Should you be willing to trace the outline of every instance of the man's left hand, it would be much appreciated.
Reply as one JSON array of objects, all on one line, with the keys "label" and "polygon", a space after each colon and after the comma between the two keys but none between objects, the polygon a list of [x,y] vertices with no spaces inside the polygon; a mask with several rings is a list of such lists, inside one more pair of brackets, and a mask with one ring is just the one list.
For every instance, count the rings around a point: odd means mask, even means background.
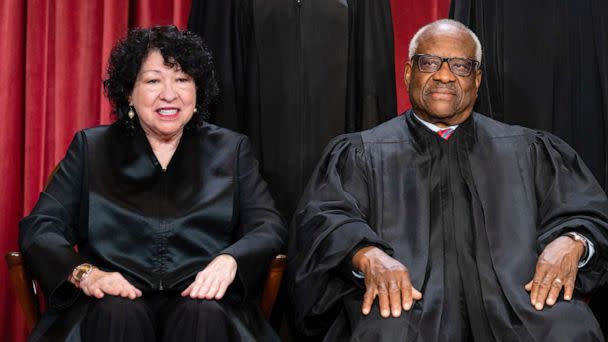
[{"label": "man's left hand", "polygon": [[532,305],[538,310],[542,310],[545,304],[550,306],[554,305],[563,287],[564,290],[564,299],[568,301],[571,300],[574,290],[579,261],[584,253],[585,249],[583,244],[567,236],[560,236],[546,246],[538,259],[534,276],[532,280],[525,285],[525,289],[530,292],[530,297]]}]

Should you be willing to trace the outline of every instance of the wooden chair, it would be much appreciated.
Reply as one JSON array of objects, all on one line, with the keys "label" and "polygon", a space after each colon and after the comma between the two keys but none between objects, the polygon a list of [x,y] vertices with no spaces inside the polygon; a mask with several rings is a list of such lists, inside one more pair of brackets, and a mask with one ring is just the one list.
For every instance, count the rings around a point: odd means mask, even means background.
[{"label": "wooden chair", "polygon": [[[24,260],[20,252],[8,252],[5,257],[8,268],[12,286],[17,294],[18,302],[25,315],[26,321],[26,326],[29,334],[33,330],[41,315],[35,283],[30,276],[25,266]],[[276,300],[286,266],[286,261],[287,257],[284,255],[276,255],[269,266],[264,284],[262,295],[259,303],[262,311],[266,318],[269,318]]]}]

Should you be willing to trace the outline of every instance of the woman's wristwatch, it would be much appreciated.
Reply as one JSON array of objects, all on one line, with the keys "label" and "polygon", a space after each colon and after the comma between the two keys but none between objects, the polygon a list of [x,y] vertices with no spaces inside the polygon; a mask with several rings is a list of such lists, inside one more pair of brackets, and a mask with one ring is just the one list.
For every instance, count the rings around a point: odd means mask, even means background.
[{"label": "woman's wristwatch", "polygon": [[75,267],[72,273],[72,278],[78,283],[85,279],[95,268],[94,266],[88,263],[84,263]]}]

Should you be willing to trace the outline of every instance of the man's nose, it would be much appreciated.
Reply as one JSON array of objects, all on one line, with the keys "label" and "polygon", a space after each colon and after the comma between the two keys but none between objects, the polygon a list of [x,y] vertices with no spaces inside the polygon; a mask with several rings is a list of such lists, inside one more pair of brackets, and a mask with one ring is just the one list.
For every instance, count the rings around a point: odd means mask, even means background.
[{"label": "man's nose", "polygon": [[455,76],[450,69],[447,61],[443,61],[441,66],[433,75],[434,79],[443,83],[446,83],[455,81]]}]

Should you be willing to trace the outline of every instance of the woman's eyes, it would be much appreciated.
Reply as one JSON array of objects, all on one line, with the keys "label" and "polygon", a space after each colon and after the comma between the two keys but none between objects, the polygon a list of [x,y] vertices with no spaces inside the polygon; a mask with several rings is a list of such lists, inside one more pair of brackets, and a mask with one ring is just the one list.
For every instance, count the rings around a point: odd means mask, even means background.
[{"label": "woman's eyes", "polygon": [[[178,83],[188,83],[192,81],[192,78],[188,77],[179,77],[174,80]],[[156,84],[161,83],[161,80],[159,79],[154,78],[152,79],[144,79],[144,83],[147,84],[153,85]]]}]

